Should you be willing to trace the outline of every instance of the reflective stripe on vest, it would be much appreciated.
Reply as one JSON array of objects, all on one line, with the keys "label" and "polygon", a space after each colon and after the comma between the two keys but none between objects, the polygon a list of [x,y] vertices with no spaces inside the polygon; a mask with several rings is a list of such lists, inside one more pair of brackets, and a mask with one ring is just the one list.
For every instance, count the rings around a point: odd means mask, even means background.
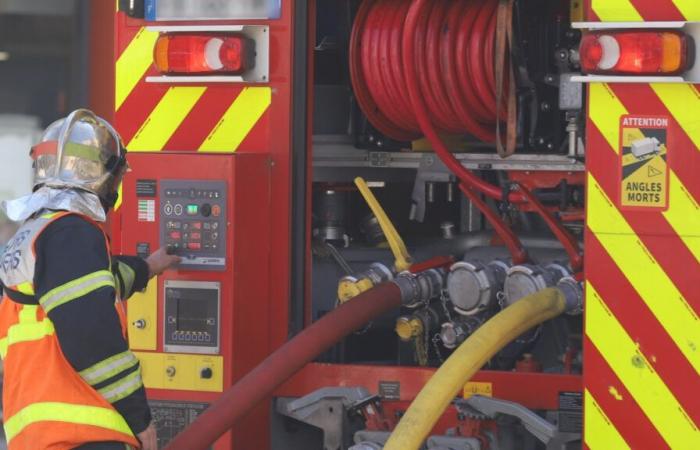
[{"label": "reflective stripe on vest", "polygon": [[39,299],[39,302],[47,314],[55,308],[78,298],[102,287],[115,287],[115,282],[113,274],[107,270],[100,270],[76,279],[55,288],[48,292]]},{"label": "reflective stripe on vest", "polygon": [[110,357],[86,369],[82,370],[79,374],[87,383],[93,386],[102,382],[122,372],[131,368],[138,363],[138,360],[132,352],[128,350]]},{"label": "reflective stripe on vest", "polygon": [[143,384],[140,371],[135,371],[123,378],[97,391],[110,403],[114,403],[130,395],[141,387],[143,386]]},{"label": "reflective stripe on vest", "polygon": [[80,405],[58,402],[40,402],[26,406],[4,422],[4,427],[8,443],[26,427],[32,424],[45,421],[61,422],[95,426],[111,430],[131,436],[132,432],[123,417],[114,410],[100,407]]},{"label": "reflective stripe on vest", "polygon": [[8,328],[7,336],[0,340],[0,357],[5,358],[10,345],[19,343],[38,340],[55,333],[53,324],[48,318],[38,321],[36,316],[39,305],[24,305],[20,311],[18,317],[19,321]]}]

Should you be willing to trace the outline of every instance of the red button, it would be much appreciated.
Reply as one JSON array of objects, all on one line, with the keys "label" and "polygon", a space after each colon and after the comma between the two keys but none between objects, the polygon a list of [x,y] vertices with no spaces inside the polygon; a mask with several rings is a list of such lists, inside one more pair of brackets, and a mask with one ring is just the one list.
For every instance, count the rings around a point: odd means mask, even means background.
[{"label": "red button", "polygon": [[212,214],[215,218],[216,217],[220,216],[221,212],[221,207],[218,205],[213,205],[212,208]]},{"label": "red button", "polygon": [[197,230],[201,229],[202,225],[202,223],[200,222],[192,222],[192,228]]},{"label": "red button", "polygon": [[200,250],[201,248],[201,244],[199,243],[194,243],[190,242],[192,243],[188,243],[188,249],[193,250]]},{"label": "red button", "polygon": [[193,232],[190,234],[190,238],[194,240],[200,240],[201,238],[201,233],[197,232]]},{"label": "red button", "polygon": [[178,231],[174,231],[170,232],[170,238],[176,240],[182,239],[181,238],[181,233]]}]

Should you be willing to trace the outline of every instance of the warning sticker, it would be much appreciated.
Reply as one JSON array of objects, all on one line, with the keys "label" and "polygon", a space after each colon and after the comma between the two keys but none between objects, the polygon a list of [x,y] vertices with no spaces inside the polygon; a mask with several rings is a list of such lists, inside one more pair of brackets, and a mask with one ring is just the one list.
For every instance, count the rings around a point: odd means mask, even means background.
[{"label": "warning sticker", "polygon": [[468,382],[465,386],[463,390],[463,398],[467,399],[474,395],[480,395],[490,397],[492,397],[493,393],[493,388],[492,383],[488,382]]},{"label": "warning sticker", "polygon": [[668,153],[668,133],[669,121],[668,117],[658,116],[636,116],[628,115],[621,118],[621,173],[620,206],[624,209],[667,209],[668,205],[669,182]]},{"label": "warning sticker", "polygon": [[155,222],[155,200],[138,200],[138,222]]}]

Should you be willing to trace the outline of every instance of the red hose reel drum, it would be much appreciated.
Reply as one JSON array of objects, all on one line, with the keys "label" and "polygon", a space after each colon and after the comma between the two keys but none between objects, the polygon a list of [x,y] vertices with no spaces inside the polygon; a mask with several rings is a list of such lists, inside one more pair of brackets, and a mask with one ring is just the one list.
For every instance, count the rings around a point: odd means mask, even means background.
[{"label": "red hose reel drum", "polygon": [[[495,66],[496,62],[495,47],[498,0],[436,0],[430,2],[421,18],[414,35],[416,68],[422,94],[432,121],[440,132],[456,134],[467,133],[485,142],[494,142],[496,138],[497,111]],[[405,17],[412,2],[405,0],[365,0],[358,11],[353,27],[350,45],[350,66],[353,88],[361,108],[375,127],[387,136],[400,141],[410,141],[422,136],[407,90],[402,53],[402,43]],[[507,98],[508,79],[504,81],[504,98]],[[502,106],[500,116],[504,121],[506,108]]]}]

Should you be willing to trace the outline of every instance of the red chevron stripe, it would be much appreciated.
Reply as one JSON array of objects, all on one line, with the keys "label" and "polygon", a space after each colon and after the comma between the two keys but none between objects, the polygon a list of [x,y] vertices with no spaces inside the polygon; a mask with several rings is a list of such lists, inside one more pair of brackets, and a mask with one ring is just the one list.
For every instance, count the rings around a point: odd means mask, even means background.
[{"label": "red chevron stripe", "polygon": [[170,86],[161,85],[153,83],[146,83],[144,77],[148,75],[148,71],[125,100],[121,107],[115,114],[116,127],[121,135],[123,140],[127,145],[134,136],[165,94]]},{"label": "red chevron stripe", "polygon": [[[586,388],[592,393],[599,405],[624,439],[632,449],[651,449],[658,450],[670,448],[626,388],[612,370],[598,350],[588,337],[584,337],[584,355],[586,363]],[[612,386],[622,398],[618,401],[610,391]]]},{"label": "red chevron stripe", "polygon": [[630,0],[634,7],[645,20],[650,21],[684,21],[685,19],[680,11],[671,0]]},{"label": "red chevron stripe", "polygon": [[596,265],[606,268],[604,272],[599,270],[588,270],[587,277],[620,323],[634,341],[638,343],[642,352],[695,423],[700,423],[700,396],[688,395],[688,386],[700,386],[700,377],[680,351],[650,310],[611,258],[596,237],[589,230],[586,243],[587,257],[596,261]]},{"label": "red chevron stripe", "polygon": [[[692,300],[700,298],[700,286],[696,278],[700,270],[700,264],[665,218],[661,212],[651,210],[649,211],[620,211],[623,216],[669,277],[695,310],[700,313],[700,304]],[[611,150],[607,141],[593,123],[589,120],[588,129],[588,147],[597,150],[589,153],[589,169],[612,201],[617,201],[620,180],[619,169],[619,156]]]},{"label": "red chevron stripe", "polygon": [[179,151],[197,151],[197,150],[239,94],[241,89],[223,88],[219,86],[208,87],[208,88],[185,119],[180,125],[165,146],[168,150]]}]

